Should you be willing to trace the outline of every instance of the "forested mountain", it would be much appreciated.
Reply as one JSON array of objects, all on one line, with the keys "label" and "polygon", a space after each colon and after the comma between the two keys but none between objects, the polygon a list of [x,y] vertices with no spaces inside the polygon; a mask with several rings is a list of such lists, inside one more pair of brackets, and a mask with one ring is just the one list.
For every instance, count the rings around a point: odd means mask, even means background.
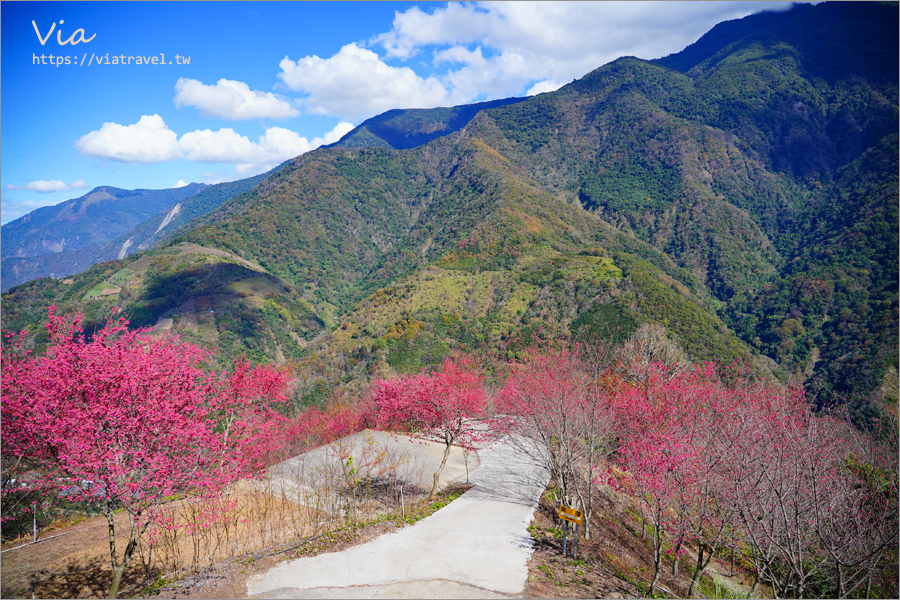
[{"label": "forested mountain", "polygon": [[61,278],[82,271],[99,262],[121,259],[138,251],[146,250],[183,227],[195,218],[213,210],[229,199],[250,190],[269,174],[264,174],[242,180],[211,185],[193,183],[183,187],[161,190],[123,190],[107,186],[96,189],[83,197],[40,209],[3,226],[2,287],[4,291],[23,282],[42,277]]},{"label": "forested mountain", "polygon": [[820,402],[848,400],[861,415],[897,401],[898,259],[898,4],[824,3],[722,23],[682,52],[656,61],[621,58],[552,93],[482,105],[389,113],[369,120],[333,146],[299,156],[151,251],[94,267],[68,284],[46,279],[20,286],[4,296],[4,327],[35,326],[48,302],[86,311],[95,321],[116,302],[141,325],[161,324],[218,349],[220,355],[298,361],[310,399],[341,382],[360,381],[384,371],[416,372],[458,348],[502,359],[536,338],[563,335],[627,336],[643,323],[660,323],[694,360],[745,361],[784,378],[800,374]]}]

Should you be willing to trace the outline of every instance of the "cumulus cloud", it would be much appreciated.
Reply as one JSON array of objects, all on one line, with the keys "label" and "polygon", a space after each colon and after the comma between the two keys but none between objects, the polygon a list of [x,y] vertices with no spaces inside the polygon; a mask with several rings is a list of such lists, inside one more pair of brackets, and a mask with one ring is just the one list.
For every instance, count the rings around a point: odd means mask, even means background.
[{"label": "cumulus cloud", "polygon": [[[255,142],[231,128],[215,130],[206,129],[187,132],[178,137],[157,114],[150,117],[143,115],[137,124],[125,126],[113,123],[104,123],[103,127],[82,137],[75,145],[86,155],[112,159],[123,162],[162,162],[166,160],[182,159],[194,162],[235,164],[239,174],[256,174],[269,169],[284,161],[323,145],[333,143],[353,128],[353,123],[342,121],[321,137],[316,137],[310,140],[294,131],[279,127],[269,127]],[[167,140],[166,152],[156,152],[156,160],[148,160],[146,155],[138,154],[135,149],[148,140],[153,144],[158,138]]]},{"label": "cumulus cloud", "polygon": [[[354,125],[351,123],[346,121],[342,121],[330,131],[325,134],[320,145],[326,145],[334,143],[340,140],[345,135],[354,129]],[[314,142],[319,139],[320,138],[314,138]]]},{"label": "cumulus cloud", "polygon": [[84,155],[130,163],[158,163],[180,158],[182,154],[175,132],[169,129],[162,118],[158,114],[142,116],[136,124],[125,125],[109,122],[104,123],[100,129],[86,134],[75,142],[76,149]]},{"label": "cumulus cloud", "polygon": [[185,187],[189,184],[188,183],[180,179],[179,179],[173,187],[173,188],[177,189],[178,188]]},{"label": "cumulus cloud", "polygon": [[280,162],[312,150],[322,145],[338,139],[353,128],[353,124],[342,122],[323,137],[316,137],[311,141],[291,130],[279,127],[268,128],[255,142],[229,128],[214,131],[207,129],[185,133],[179,140],[185,158],[192,161],[212,163],[219,162],[243,165],[245,170],[252,165],[274,166]]},{"label": "cumulus cloud", "polygon": [[416,6],[396,13],[391,30],[372,39],[372,43],[383,48],[387,57],[407,59],[427,49],[433,53],[435,63],[452,65],[441,81],[454,101],[470,101],[483,98],[539,93],[579,77],[621,56],[635,56],[646,59],[657,58],[683,49],[720,21],[742,17],[755,12],[788,8],[790,4],[781,2],[484,2],[446,5],[426,12]]},{"label": "cumulus cloud", "polygon": [[198,108],[203,116],[211,116],[234,120],[258,119],[263,118],[280,119],[299,115],[299,111],[292,106],[288,100],[281,98],[270,92],[251,90],[246,83],[227,79],[219,79],[215,85],[206,85],[195,79],[179,78],[175,86],[176,94],[174,100],[176,107],[191,106]]},{"label": "cumulus cloud", "polygon": [[215,131],[208,129],[189,132],[182,135],[180,139],[180,146],[186,160],[201,162],[222,162],[235,163],[240,162],[254,153],[254,144],[246,137],[239,134],[229,127]]},{"label": "cumulus cloud", "polygon": [[479,8],[477,4],[457,4],[451,4],[427,14],[415,6],[401,13],[395,13],[392,31],[376,37],[376,41],[382,43],[389,56],[408,58],[416,53],[420,47],[441,44],[464,44],[483,39],[489,32],[492,25],[489,11]]},{"label": "cumulus cloud", "polygon": [[526,93],[527,96],[531,96],[543,93],[555,91],[555,90],[560,88],[563,84],[549,80],[546,80],[535,83]]},{"label": "cumulus cloud", "polygon": [[76,189],[83,189],[88,186],[84,180],[80,179],[67,184],[59,180],[38,180],[30,182],[23,186],[11,184],[6,185],[8,190],[23,190],[41,193],[48,193],[66,191],[70,191]]},{"label": "cumulus cloud", "polygon": [[414,108],[433,107],[447,104],[450,98],[444,85],[435,77],[422,78],[409,67],[393,67],[382,61],[375,52],[352,43],[342,47],[340,51],[330,58],[324,59],[315,55],[293,60],[286,56],[279,64],[281,71],[278,76],[291,90],[308,94],[302,105],[311,113],[337,116],[353,120],[365,118],[393,108]]}]

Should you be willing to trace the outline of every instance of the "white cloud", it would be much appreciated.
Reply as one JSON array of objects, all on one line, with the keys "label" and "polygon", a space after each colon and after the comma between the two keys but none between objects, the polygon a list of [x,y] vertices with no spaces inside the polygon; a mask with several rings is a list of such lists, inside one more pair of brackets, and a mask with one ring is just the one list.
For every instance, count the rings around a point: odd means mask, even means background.
[{"label": "white cloud", "polygon": [[322,137],[316,137],[311,141],[295,132],[281,127],[271,127],[255,142],[229,128],[212,131],[208,129],[185,133],[179,140],[185,158],[192,161],[213,163],[218,162],[237,164],[245,173],[256,168],[260,172],[296,156],[310,151],[324,144],[331,143],[352,129],[353,125],[347,122],[342,122]]},{"label": "white cloud", "polygon": [[463,46],[456,45],[446,49],[435,52],[434,59],[436,63],[459,63],[472,66],[483,67],[487,62],[482,53],[481,47],[477,47],[472,51]]},{"label": "white cloud", "polygon": [[461,44],[473,42],[483,38],[488,32],[492,24],[484,11],[478,9],[476,4],[448,4],[448,5],[429,14],[422,11],[415,6],[402,13],[395,13],[392,31],[376,37],[376,41],[383,44],[389,56],[407,58],[416,53],[419,47],[437,44]]},{"label": "white cloud", "polygon": [[254,152],[254,144],[246,137],[239,134],[229,127],[215,131],[208,129],[189,132],[182,135],[179,141],[180,147],[186,160],[201,162],[222,162],[235,163],[243,161]]},{"label": "white cloud", "polygon": [[67,184],[59,180],[38,180],[30,182],[23,186],[8,184],[6,189],[13,190],[23,190],[41,193],[48,193],[74,190],[86,188],[87,184],[84,180],[80,179]]},{"label": "white cloud", "polygon": [[[331,131],[310,140],[291,130],[279,127],[268,128],[255,142],[231,128],[197,130],[185,133],[179,138],[158,115],[142,116],[137,124],[125,126],[113,123],[105,123],[101,129],[87,134],[76,143],[76,147],[84,154],[126,162],[163,162],[167,160],[183,159],[194,162],[235,164],[240,173],[259,173],[269,169],[284,161],[323,145],[332,143],[354,128],[352,123],[341,121]],[[153,154],[136,152],[142,143],[148,143],[151,149],[156,148]]]},{"label": "white cloud", "polygon": [[51,198],[31,199],[22,201],[14,200],[4,196],[0,200],[0,223],[5,224],[21,217],[39,208],[56,205],[66,200],[66,198],[53,199]]},{"label": "white cloud", "polygon": [[196,79],[179,78],[175,86],[176,94],[174,100],[176,107],[191,106],[198,108],[203,115],[219,117],[231,120],[259,119],[263,118],[280,119],[299,115],[299,111],[290,105],[289,101],[281,98],[270,92],[251,90],[246,83],[220,78],[215,85],[206,85]]},{"label": "white cloud", "polygon": [[440,78],[449,96],[456,102],[467,102],[488,97],[496,98],[549,91],[551,85],[573,80],[621,56],[635,56],[646,59],[656,58],[681,50],[721,21],[738,18],[767,9],[787,9],[791,4],[782,2],[664,2],[484,2],[448,5],[426,12],[417,7],[396,13],[391,30],[372,39],[373,43],[383,47],[388,57],[406,59],[431,48],[435,64],[462,65],[451,69]]},{"label": "white cloud", "polygon": [[183,187],[187,187],[188,183],[180,179],[179,179],[173,187],[175,189]]},{"label": "white cloud", "polygon": [[[346,121],[342,121],[330,131],[326,133],[322,139],[324,145],[332,144],[340,140],[345,135],[354,129],[354,125],[351,123]],[[314,142],[319,139],[315,137]]]},{"label": "white cloud", "polygon": [[555,91],[555,90],[560,88],[563,84],[549,80],[545,80],[534,84],[526,93],[526,96],[533,96],[542,93]]},{"label": "white cloud", "polygon": [[130,125],[122,125],[106,121],[99,130],[88,133],[75,142],[76,149],[84,155],[130,163],[158,163],[172,160],[182,157],[176,134],[169,128],[158,114],[142,116],[137,123]]},{"label": "white cloud", "polygon": [[422,78],[409,67],[393,67],[382,61],[376,53],[352,43],[345,46],[331,58],[325,59],[312,55],[293,61],[287,56],[278,64],[282,70],[277,76],[292,90],[309,95],[302,103],[310,113],[338,116],[349,119],[362,119],[393,108],[432,107],[448,104],[450,98],[444,85],[435,77]]}]

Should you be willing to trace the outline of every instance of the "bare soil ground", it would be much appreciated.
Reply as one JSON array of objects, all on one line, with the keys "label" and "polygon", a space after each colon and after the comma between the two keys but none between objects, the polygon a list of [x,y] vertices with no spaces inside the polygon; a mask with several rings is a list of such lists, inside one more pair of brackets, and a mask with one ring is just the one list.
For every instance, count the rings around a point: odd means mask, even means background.
[{"label": "bare soil ground", "polygon": [[[112,579],[112,572],[109,563],[109,546],[108,527],[105,517],[94,517],[72,526],[42,535],[45,541],[22,546],[30,540],[20,540],[3,546],[2,563],[2,588],[0,594],[5,598],[46,598],[96,598],[106,596]],[[139,568],[129,568],[123,578],[122,589],[126,589],[139,583],[143,575]],[[123,513],[116,516],[117,530],[126,529],[127,516]],[[122,537],[117,538],[117,545],[122,549],[127,541]]]},{"label": "bare soil ground", "polygon": [[[530,558],[528,583],[524,596],[530,598],[645,598],[653,575],[653,548],[649,533],[642,539],[639,515],[634,501],[613,491],[600,489],[592,520],[591,538],[578,540],[577,558],[573,558],[573,526],[568,527],[567,555],[563,557],[562,522],[556,515],[558,508],[549,498],[549,493],[544,494],[529,529],[534,541],[534,552]],[[696,555],[690,552],[681,559],[677,575],[673,575],[673,560],[665,559],[658,597],[686,597]],[[714,560],[703,580],[708,590],[716,588],[712,577],[719,582],[723,594],[748,593],[752,579],[738,568],[732,573],[730,564]],[[708,596],[696,589],[692,596],[702,598]],[[767,591],[760,589],[755,597],[765,597]],[[741,597],[727,595],[715,597]]]},{"label": "bare soil ground", "polygon": [[[405,521],[398,518],[367,523],[352,524],[299,540],[290,540],[256,552],[217,561],[188,575],[172,577],[173,581],[156,578],[162,574],[156,571],[146,574],[140,556],[135,556],[123,579],[120,597],[201,599],[246,598],[246,580],[255,573],[269,569],[281,561],[328,552],[338,552],[354,545],[365,543],[383,534],[413,523],[438,509],[471,487],[464,484],[450,486],[438,494],[435,502],[422,501],[418,506],[407,508]],[[94,517],[78,524],[48,534],[43,542],[27,545],[27,540],[6,544],[2,558],[2,598],[75,598],[102,598],[107,596],[112,576],[109,560],[108,530],[105,517]],[[117,529],[125,529],[127,516],[120,513],[117,517]],[[123,545],[127,541],[123,538],[116,542]]]}]

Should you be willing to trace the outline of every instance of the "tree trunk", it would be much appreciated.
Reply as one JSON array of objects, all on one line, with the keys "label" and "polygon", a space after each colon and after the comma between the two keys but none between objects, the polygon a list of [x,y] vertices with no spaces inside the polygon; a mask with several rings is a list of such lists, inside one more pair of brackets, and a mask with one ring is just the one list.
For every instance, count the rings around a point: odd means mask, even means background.
[{"label": "tree trunk", "polygon": [[124,569],[119,567],[116,549],[115,532],[114,517],[115,513],[111,502],[107,502],[106,505],[105,515],[107,519],[111,561],[111,565],[113,573],[113,578],[109,594],[109,598],[114,599],[117,597],[119,586]]},{"label": "tree trunk", "polygon": [[704,561],[704,551],[706,548],[704,544],[700,542],[699,546],[697,562],[691,580],[687,596],[691,597],[694,589],[699,586],[699,583],[706,569],[712,558],[713,553],[711,548]]},{"label": "tree trunk", "polygon": [[655,590],[660,578],[662,562],[662,535],[660,526],[657,524],[655,528],[654,537],[654,576],[649,588],[647,596],[651,598],[654,597]]},{"label": "tree trunk", "polygon": [[447,442],[443,456],[442,461],[438,469],[434,474],[433,486],[430,492],[429,497],[429,501],[436,495],[439,481],[440,475],[448,459],[450,451],[452,447],[452,442]]},{"label": "tree trunk", "polygon": [[674,549],[674,558],[672,568],[672,576],[677,577],[680,565],[681,548],[684,544],[683,538],[680,538],[676,545]]},{"label": "tree trunk", "polygon": [[843,566],[839,563],[837,566],[837,578],[835,598],[845,598],[846,596],[844,589]]},{"label": "tree trunk", "polygon": [[687,595],[688,598],[691,598],[693,593],[694,588],[697,587],[698,582],[702,575],[701,571],[700,564],[702,560],[703,548],[702,543],[698,552],[698,557],[697,564],[691,578]]},{"label": "tree trunk", "polygon": [[590,523],[593,511],[593,495],[594,487],[592,479],[593,478],[594,460],[594,447],[591,445],[588,462],[587,484],[588,490],[588,501],[584,517],[584,523],[583,527],[584,531],[584,540],[590,540]]},{"label": "tree trunk", "polygon": [[125,566],[124,564],[114,568],[113,571],[113,579],[109,595],[109,599],[116,599],[117,597],[120,584],[124,572]]},{"label": "tree trunk", "polygon": [[758,569],[755,577],[754,581],[748,594],[748,597],[755,597],[758,586],[760,582],[761,577]]},{"label": "tree trunk", "polygon": [[113,574],[113,578],[109,594],[109,598],[116,599],[124,572],[137,546],[137,541],[146,529],[149,524],[149,522],[139,528],[134,519],[134,516],[130,514],[131,525],[129,539],[123,557],[121,564],[119,563],[116,550],[115,532],[113,503],[111,501],[106,504],[106,514],[108,526],[110,548],[111,564]]}]

